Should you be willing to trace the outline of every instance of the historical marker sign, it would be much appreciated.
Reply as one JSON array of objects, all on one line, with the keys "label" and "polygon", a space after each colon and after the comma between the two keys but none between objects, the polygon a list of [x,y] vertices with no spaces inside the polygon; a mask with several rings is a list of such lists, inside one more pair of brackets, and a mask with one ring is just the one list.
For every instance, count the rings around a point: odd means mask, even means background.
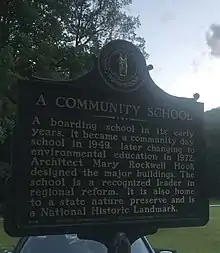
[{"label": "historical marker sign", "polygon": [[5,228],[8,233],[14,236],[29,234],[46,234],[65,232],[78,232],[84,229],[107,226],[116,231],[125,231],[129,226],[146,228],[150,226],[159,227],[192,226],[204,225],[208,219],[208,202],[204,196],[204,162],[205,164],[203,125],[203,104],[197,102],[193,99],[179,98],[168,95],[155,85],[149,75],[142,55],[132,44],[122,41],[113,41],[104,48],[100,55],[99,67],[74,82],[34,81],[20,81],[19,86],[18,118],[14,141],[12,160],[12,177],[9,184],[10,189],[5,220]]}]

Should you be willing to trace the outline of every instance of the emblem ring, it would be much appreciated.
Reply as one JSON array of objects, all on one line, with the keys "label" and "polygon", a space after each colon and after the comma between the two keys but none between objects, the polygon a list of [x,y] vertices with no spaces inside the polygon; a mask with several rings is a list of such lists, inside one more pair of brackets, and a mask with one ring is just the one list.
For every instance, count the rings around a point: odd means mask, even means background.
[{"label": "emblem ring", "polygon": [[145,77],[146,73],[146,62],[144,56],[136,46],[129,42],[124,40],[114,40],[107,44],[101,49],[98,60],[98,65],[99,71],[105,83],[113,89],[124,92],[131,92],[135,91],[141,87],[144,82]]}]

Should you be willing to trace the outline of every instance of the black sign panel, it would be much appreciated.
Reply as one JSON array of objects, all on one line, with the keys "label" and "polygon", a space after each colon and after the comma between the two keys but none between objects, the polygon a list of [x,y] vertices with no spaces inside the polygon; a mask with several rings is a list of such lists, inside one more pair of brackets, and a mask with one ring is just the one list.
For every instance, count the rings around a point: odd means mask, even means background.
[{"label": "black sign panel", "polygon": [[[12,177],[9,183],[10,189],[5,220],[5,229],[10,235],[15,236],[35,234],[51,234],[65,232],[77,232],[97,227],[108,227],[117,231],[124,231],[129,228],[153,226],[159,228],[163,227],[196,226],[204,225],[208,220],[208,202],[204,195],[204,179],[205,147],[203,129],[203,104],[197,102],[193,99],[179,98],[168,95],[155,85],[145,69],[146,74],[141,79],[141,73],[131,72],[138,74],[138,79],[133,76],[128,77],[128,69],[129,57],[124,56],[124,50],[122,55],[113,54],[112,60],[118,62],[118,70],[116,64],[112,64],[112,73],[105,79],[105,72],[104,68],[95,69],[75,82],[33,81],[20,81],[19,86],[19,95],[18,118],[14,141],[12,160]],[[134,54],[132,65],[134,70],[136,58]],[[122,78],[127,78],[125,83]]]}]

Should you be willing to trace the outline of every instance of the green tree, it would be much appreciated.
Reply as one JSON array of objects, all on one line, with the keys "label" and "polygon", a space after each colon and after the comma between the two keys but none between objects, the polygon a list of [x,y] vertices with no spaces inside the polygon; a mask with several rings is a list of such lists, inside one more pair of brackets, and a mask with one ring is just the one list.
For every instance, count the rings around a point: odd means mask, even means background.
[{"label": "green tree", "polygon": [[206,169],[208,188],[207,190],[211,198],[212,197],[220,197],[220,191],[219,187],[220,181],[220,108],[216,108],[209,111],[205,112],[205,131],[206,135],[207,155],[207,160]]},{"label": "green tree", "polygon": [[1,205],[5,202],[6,198],[6,184],[8,177],[9,179],[10,173],[10,165],[7,163],[0,162],[0,216],[4,210],[4,205]]},{"label": "green tree", "polygon": [[102,45],[111,40],[120,38],[129,40],[138,46],[147,57],[145,50],[145,40],[137,35],[136,31],[140,24],[139,18],[131,16],[125,11],[131,4],[133,0],[116,0],[112,1],[106,0],[15,0],[1,0],[0,3],[0,141],[3,142],[13,128],[14,124],[16,104],[16,83],[18,78],[23,78],[27,77],[31,74],[44,78],[61,79],[70,79],[75,78],[91,68],[92,64],[92,56],[97,53]]}]

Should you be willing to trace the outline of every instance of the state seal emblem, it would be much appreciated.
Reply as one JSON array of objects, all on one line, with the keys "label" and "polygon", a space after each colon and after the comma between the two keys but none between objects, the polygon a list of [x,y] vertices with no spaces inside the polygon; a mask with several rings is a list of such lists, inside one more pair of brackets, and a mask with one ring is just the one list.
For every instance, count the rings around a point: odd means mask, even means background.
[{"label": "state seal emblem", "polygon": [[136,90],[140,88],[144,81],[147,69],[146,68],[146,62],[144,57],[140,50],[133,44],[127,41],[123,40],[114,40],[104,46],[101,50],[99,55],[98,64],[99,70],[101,75],[105,82],[112,88],[116,90],[127,92],[131,92]]}]

